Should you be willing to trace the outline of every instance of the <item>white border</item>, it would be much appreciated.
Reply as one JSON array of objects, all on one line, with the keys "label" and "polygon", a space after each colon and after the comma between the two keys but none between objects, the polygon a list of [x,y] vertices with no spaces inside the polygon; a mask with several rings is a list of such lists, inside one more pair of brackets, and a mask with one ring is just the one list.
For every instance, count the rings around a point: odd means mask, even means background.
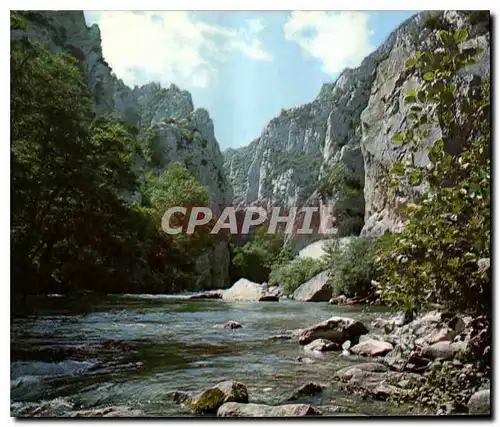
[{"label": "white border", "polygon": [[[10,178],[9,169],[10,159],[8,130],[10,126],[9,119],[9,64],[7,60],[10,51],[9,22],[9,9],[116,10],[417,10],[474,9],[491,10],[495,16],[497,2],[486,0],[465,1],[461,0],[439,2],[427,0],[412,3],[390,0],[369,1],[363,0],[351,0],[347,2],[335,2],[331,0],[289,0],[285,2],[271,2],[267,0],[213,0],[209,2],[202,0],[186,0],[179,2],[152,0],[145,0],[138,2],[123,0],[119,2],[106,0],[93,0],[69,2],[60,0],[41,1],[25,0],[3,2],[1,23],[4,36],[0,43],[3,62],[3,72],[0,96],[2,103],[2,110],[0,116],[2,123],[1,130],[4,134],[0,159],[1,187],[3,198],[2,208],[0,212],[2,225],[1,232],[1,269],[3,293],[8,294],[10,287]],[[1,414],[6,418],[10,416],[10,333],[10,308],[9,299],[5,294],[2,299],[2,334],[4,349],[1,355]],[[365,424],[369,420],[350,421],[340,419],[331,420],[336,424]],[[68,421],[39,421],[44,424],[62,426],[72,424]],[[498,342],[498,319],[500,315],[495,314],[494,343]],[[495,250],[494,263],[494,273],[500,264],[500,255]],[[498,350],[494,347],[494,372],[498,371]],[[421,420],[430,425],[437,425],[445,420],[437,419]],[[494,177],[494,188],[500,189],[500,178],[498,172]],[[495,148],[494,163],[499,164],[500,148]],[[208,421],[184,421],[183,423],[202,424],[211,425]],[[495,293],[495,308],[499,307],[498,300],[500,293],[498,289]],[[131,421],[127,425],[145,425],[145,421]],[[494,128],[493,142],[498,142],[498,129]],[[370,418],[369,423],[387,423],[387,419],[377,421]],[[492,403],[492,409],[497,413],[496,398]],[[494,33],[493,47],[497,46],[498,38]],[[497,84],[496,62],[493,69],[496,75],[492,79]],[[495,202],[494,213],[499,214],[499,205]],[[480,425],[480,421],[471,422],[464,420],[467,424]],[[173,423],[177,421],[166,419],[158,422]],[[302,424],[312,424],[315,422],[303,420]],[[408,420],[403,423],[413,423],[418,421]],[[266,421],[254,421],[263,425]],[[396,420],[399,425],[403,420]],[[11,418],[9,423],[15,422]],[[495,94],[494,101],[498,98]],[[447,419],[452,422],[457,420]]]}]

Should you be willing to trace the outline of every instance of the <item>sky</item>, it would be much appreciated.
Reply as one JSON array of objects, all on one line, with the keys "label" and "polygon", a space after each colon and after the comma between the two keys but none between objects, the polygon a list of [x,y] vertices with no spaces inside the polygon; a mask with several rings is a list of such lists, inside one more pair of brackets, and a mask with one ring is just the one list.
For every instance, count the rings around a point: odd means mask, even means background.
[{"label": "sky", "polygon": [[85,12],[87,24],[97,23],[101,31],[103,55],[117,76],[130,86],[156,81],[167,87],[172,83],[191,92],[195,108],[205,107],[214,121],[215,133],[222,149],[241,147],[259,136],[268,121],[279,114],[281,109],[294,107],[314,100],[323,84],[333,82],[344,68],[358,66],[364,57],[380,45],[395,28],[416,12],[406,11],[339,12],[331,11],[304,12],[300,11],[170,11],[137,12],[130,11]]}]

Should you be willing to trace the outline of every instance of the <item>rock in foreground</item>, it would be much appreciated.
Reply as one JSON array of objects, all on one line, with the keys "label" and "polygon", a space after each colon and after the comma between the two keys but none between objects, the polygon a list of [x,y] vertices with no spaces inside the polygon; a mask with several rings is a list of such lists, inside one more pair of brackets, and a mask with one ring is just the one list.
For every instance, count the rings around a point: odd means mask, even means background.
[{"label": "rock in foreground", "polygon": [[254,404],[250,403],[246,404],[229,402],[230,403],[225,403],[218,409],[217,414],[218,417],[293,417],[316,416],[320,416],[321,412],[312,405],[304,404],[288,404],[277,406],[272,406],[261,404]]},{"label": "rock in foreground", "polygon": [[248,402],[248,393],[244,384],[234,381],[225,381],[207,389],[192,399],[192,401],[188,403],[192,410],[198,413],[215,413],[221,405],[227,402],[240,402],[244,403]]},{"label": "rock in foreground", "polygon": [[490,389],[484,389],[484,390],[480,390],[473,394],[469,400],[467,406],[470,414],[475,415],[490,415]]},{"label": "rock in foreground", "polygon": [[222,299],[232,301],[278,301],[279,297],[275,294],[270,294],[267,286],[253,282],[245,278],[241,278],[230,288],[222,293]]},{"label": "rock in foreground", "polygon": [[388,353],[393,350],[393,346],[389,343],[373,339],[370,338],[350,348],[350,352],[356,354],[373,357],[378,356],[382,356]]},{"label": "rock in foreground", "polygon": [[331,317],[331,318],[308,328],[297,332],[300,344],[304,345],[321,338],[326,339],[341,344],[346,341],[357,342],[361,335],[368,333],[368,331],[364,325],[360,322],[351,318],[335,317]]},{"label": "rock in foreground", "polygon": [[382,399],[386,399],[391,396],[397,396],[404,393],[404,386],[408,384],[408,380],[420,378],[420,375],[406,372],[399,372],[389,371],[387,367],[379,363],[364,363],[340,369],[334,374],[334,379],[340,382],[344,390],[366,396]]},{"label": "rock in foreground", "polygon": [[332,296],[332,291],[328,283],[329,275],[329,270],[320,273],[308,281],[304,283],[297,288],[293,294],[293,299],[295,300],[307,302],[315,302],[328,301]]}]

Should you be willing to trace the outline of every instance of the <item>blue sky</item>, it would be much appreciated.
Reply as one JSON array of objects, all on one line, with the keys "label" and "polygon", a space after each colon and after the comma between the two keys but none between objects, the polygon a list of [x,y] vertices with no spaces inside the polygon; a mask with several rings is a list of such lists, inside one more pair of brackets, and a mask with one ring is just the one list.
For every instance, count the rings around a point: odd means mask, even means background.
[{"label": "blue sky", "polygon": [[206,108],[214,120],[216,136],[222,149],[246,145],[260,134],[266,123],[278,114],[282,108],[289,108],[314,100],[323,83],[333,82],[344,68],[357,66],[365,56],[382,43],[393,29],[414,13],[409,11],[337,12],[264,12],[260,11],[178,12],[121,12],[117,11],[99,12],[84,12],[88,24],[96,23],[100,26],[104,56],[118,77],[131,86],[155,80],[167,87],[171,82],[191,92],[195,106]]}]

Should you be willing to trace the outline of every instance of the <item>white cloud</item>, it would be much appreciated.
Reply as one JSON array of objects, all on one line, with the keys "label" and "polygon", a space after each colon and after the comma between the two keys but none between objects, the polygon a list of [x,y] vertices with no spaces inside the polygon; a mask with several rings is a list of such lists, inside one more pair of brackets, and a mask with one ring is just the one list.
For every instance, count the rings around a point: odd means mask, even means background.
[{"label": "white cloud", "polygon": [[214,25],[194,19],[189,12],[180,11],[139,13],[127,11],[100,12],[96,22],[100,27],[104,57],[117,75],[130,85],[143,84],[147,81],[154,80],[167,84],[173,82],[180,86],[194,86],[205,87],[217,80],[217,68],[230,51],[239,51],[255,60],[269,60],[273,57],[266,51],[259,38],[263,26],[260,20],[248,20],[245,26],[236,29]]},{"label": "white cloud", "polygon": [[365,56],[375,49],[370,42],[369,14],[365,12],[352,12],[348,11],[336,12],[313,11],[309,12],[303,11],[294,11],[290,15],[284,27],[285,39],[299,44],[303,50],[315,58],[321,60],[323,71],[330,73],[341,72],[344,68],[357,66]]}]

